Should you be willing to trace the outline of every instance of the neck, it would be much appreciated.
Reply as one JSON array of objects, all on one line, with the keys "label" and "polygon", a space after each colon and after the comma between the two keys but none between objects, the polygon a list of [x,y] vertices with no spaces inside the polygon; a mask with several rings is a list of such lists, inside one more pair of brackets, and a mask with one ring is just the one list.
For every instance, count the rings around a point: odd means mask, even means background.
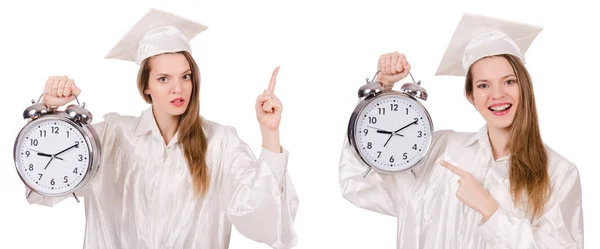
[{"label": "neck", "polygon": [[157,111],[153,107],[153,114],[157,123],[160,132],[165,144],[168,144],[175,135],[177,131],[179,123],[179,117],[171,115],[165,112]]},{"label": "neck", "polygon": [[488,125],[487,130],[488,128],[488,135],[492,149],[492,152],[495,160],[502,157],[509,155],[510,152],[508,146],[508,142],[510,135],[510,128],[493,128]]}]

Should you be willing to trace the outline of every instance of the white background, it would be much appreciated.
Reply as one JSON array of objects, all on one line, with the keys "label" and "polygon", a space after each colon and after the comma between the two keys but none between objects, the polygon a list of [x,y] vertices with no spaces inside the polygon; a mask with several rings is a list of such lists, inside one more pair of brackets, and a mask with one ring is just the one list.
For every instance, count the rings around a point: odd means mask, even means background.
[{"label": "white background", "polygon": [[[281,64],[276,93],[284,104],[281,132],[282,143],[291,153],[289,170],[301,199],[295,225],[300,239],[297,248],[396,248],[396,218],[358,209],[341,197],[338,181],[338,163],[347,123],[357,99],[357,90],[375,71],[379,54],[396,50],[407,54],[414,75],[430,93],[425,104],[434,119],[435,128],[462,131],[477,131],[485,122],[464,97],[462,77],[433,77],[450,37],[463,12],[495,16],[544,26],[544,30],[527,53],[527,65],[533,78],[543,139],[546,143],[579,167],[583,191],[586,248],[600,248],[600,217],[596,211],[600,209],[597,192],[600,187],[597,153],[598,101],[599,15],[591,3],[573,0],[560,3],[520,1],[446,1],[438,3],[423,1],[364,1],[360,4],[343,1],[169,1],[107,1],[88,3],[56,1],[18,1],[0,3],[0,73],[3,88],[0,100],[4,111],[0,159],[0,248],[82,248],[85,221],[83,203],[78,204],[71,198],[51,208],[27,204],[24,195],[24,188],[15,170],[12,155],[14,139],[24,123],[22,111],[42,93],[47,76],[65,74],[74,79],[83,92],[81,98],[99,121],[106,112],[115,111],[125,115],[139,115],[146,105],[139,96],[135,84],[137,66],[133,63],[103,59],[104,55],[132,24],[151,7],[161,8],[207,24],[210,28],[192,40],[195,57],[202,72],[201,113],[209,119],[236,127],[241,137],[258,153],[260,146],[260,134],[254,111],[255,97],[267,87],[272,70]],[[233,232],[230,248],[268,248]]]}]

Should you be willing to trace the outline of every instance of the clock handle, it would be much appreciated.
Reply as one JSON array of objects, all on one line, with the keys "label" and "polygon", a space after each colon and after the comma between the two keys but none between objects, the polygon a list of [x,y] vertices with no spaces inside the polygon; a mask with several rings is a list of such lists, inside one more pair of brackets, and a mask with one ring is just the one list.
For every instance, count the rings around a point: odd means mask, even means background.
[{"label": "clock handle", "polygon": [[77,202],[77,203],[81,203],[80,202],[75,192],[73,192],[73,195],[75,199]]},{"label": "clock handle", "polygon": [[[77,104],[83,108],[85,108],[85,103],[82,104],[84,105],[81,105],[77,97],[77,95],[73,94],[71,95],[74,96],[77,103]],[[37,103],[40,103],[41,99],[45,93],[42,93],[39,97]]]},{"label": "clock handle", "polygon": [[[377,75],[383,70],[378,70],[375,74],[371,80],[370,80],[367,78],[366,80],[367,84],[374,82],[375,82]],[[413,83],[419,85],[420,85],[421,82],[419,81],[420,82],[415,81],[415,80],[411,73],[409,71],[408,74],[411,78]]]}]

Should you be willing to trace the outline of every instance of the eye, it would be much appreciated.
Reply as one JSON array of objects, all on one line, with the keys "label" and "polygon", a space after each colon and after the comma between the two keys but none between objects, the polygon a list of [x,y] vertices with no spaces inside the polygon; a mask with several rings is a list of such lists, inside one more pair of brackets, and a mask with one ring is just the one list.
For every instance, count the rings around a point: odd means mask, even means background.
[{"label": "eye", "polygon": [[190,80],[191,78],[191,74],[187,74],[183,76],[183,79],[186,80]]},{"label": "eye", "polygon": [[160,77],[159,79],[158,77],[158,81],[162,83],[167,82],[168,81],[167,77]]},{"label": "eye", "polygon": [[487,88],[487,84],[483,83],[478,85],[477,84],[477,88],[484,89],[482,88]]},{"label": "eye", "polygon": [[508,80],[505,82],[505,84],[510,85],[517,83],[516,82],[516,80],[512,79]]}]

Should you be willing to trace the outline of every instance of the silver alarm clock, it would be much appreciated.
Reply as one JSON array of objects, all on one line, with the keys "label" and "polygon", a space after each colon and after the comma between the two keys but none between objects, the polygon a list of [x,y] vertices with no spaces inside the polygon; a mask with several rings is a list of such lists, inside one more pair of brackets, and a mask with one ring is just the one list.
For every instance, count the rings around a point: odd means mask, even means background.
[{"label": "silver alarm clock", "polygon": [[[364,177],[373,169],[381,173],[389,174],[401,172],[411,169],[424,158],[430,146],[434,129],[430,114],[417,98],[427,100],[427,92],[420,86],[421,82],[411,83],[406,83],[402,86],[400,91],[385,88],[383,83],[375,81],[378,71],[372,80],[367,79],[367,83],[360,88],[358,93],[360,101],[351,115],[347,132],[349,142],[357,156],[369,167]],[[415,171],[411,170],[416,179]],[[412,75],[408,73],[413,80]]]},{"label": "silver alarm clock", "polygon": [[88,184],[98,170],[101,147],[98,137],[91,124],[92,115],[85,107],[85,103],[81,106],[76,96],[77,105],[73,104],[66,107],[64,111],[60,111],[55,107],[47,107],[39,101],[43,97],[42,93],[37,103],[32,99],[32,105],[25,109],[23,116],[28,121],[18,134],[14,146],[14,162],[19,176],[29,190],[27,197],[34,191],[40,195],[54,197],[72,194],[79,203],[76,192]]}]

